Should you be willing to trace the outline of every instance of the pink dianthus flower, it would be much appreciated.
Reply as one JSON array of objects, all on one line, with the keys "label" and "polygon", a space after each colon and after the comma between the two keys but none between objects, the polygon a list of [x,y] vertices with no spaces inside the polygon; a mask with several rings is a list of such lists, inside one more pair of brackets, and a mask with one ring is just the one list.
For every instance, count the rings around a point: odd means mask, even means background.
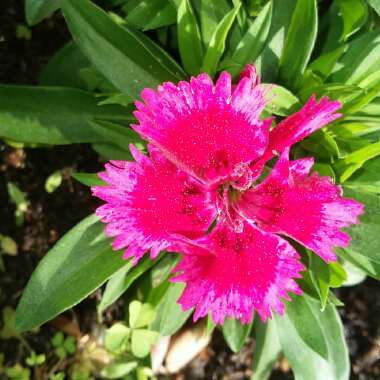
[{"label": "pink dianthus flower", "polygon": [[[232,85],[231,76],[226,72],[221,73],[215,85],[207,74],[202,74],[177,84],[166,82],[154,90],[145,88],[141,95],[143,102],[137,101],[135,115],[139,123],[131,127],[148,141],[148,156],[130,146],[135,162],[112,161],[106,165],[106,171],[99,174],[107,185],[92,187],[93,194],[106,202],[97,209],[97,214],[106,225],[106,235],[113,237],[113,249],[125,249],[124,258],[132,258],[134,265],[148,251],[153,259],[163,250],[182,253],[182,260],[174,270],[175,276],[171,281],[187,283],[179,302],[184,310],[194,308],[194,320],[210,313],[215,323],[223,323],[225,317],[233,317],[249,323],[255,310],[264,321],[274,311],[281,314],[284,310],[282,299],[290,300],[288,292],[302,294],[301,290],[295,279],[300,277],[304,267],[296,250],[284,237],[291,238],[314,252],[327,262],[336,261],[334,247],[347,247],[350,237],[340,229],[358,221],[358,217],[363,211],[363,206],[354,200],[343,198],[341,187],[334,185],[330,177],[321,177],[316,172],[309,174],[313,165],[313,158],[289,160],[289,150],[292,145],[339,117],[340,104],[325,97],[318,101],[313,97],[297,112],[271,128],[273,120],[260,118],[266,104],[265,93],[253,66],[247,66],[236,86]],[[257,180],[267,162],[274,157],[279,157],[272,170],[261,183]]]}]

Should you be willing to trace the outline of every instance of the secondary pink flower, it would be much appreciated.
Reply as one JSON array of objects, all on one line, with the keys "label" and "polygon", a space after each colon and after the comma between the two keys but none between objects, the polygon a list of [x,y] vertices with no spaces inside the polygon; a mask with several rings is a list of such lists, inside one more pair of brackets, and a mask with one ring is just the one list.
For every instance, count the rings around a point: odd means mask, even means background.
[{"label": "secondary pink flower", "polygon": [[[144,102],[136,102],[137,110],[135,115],[140,124],[131,126],[148,141],[149,158],[131,147],[136,162],[112,162],[106,165],[106,172],[99,174],[107,185],[93,187],[93,193],[107,203],[97,209],[97,215],[107,224],[106,234],[115,238],[112,246],[116,249],[126,248],[124,258],[132,257],[134,264],[148,251],[153,259],[161,250],[176,251],[183,254],[182,262],[175,268],[176,277],[171,280],[186,282],[186,288],[179,301],[184,309],[195,309],[194,320],[210,313],[216,323],[223,323],[225,317],[235,317],[247,324],[256,310],[264,320],[271,315],[271,309],[282,314],[284,307],[281,298],[289,299],[288,292],[300,294],[300,289],[294,279],[299,277],[303,267],[295,250],[281,235],[290,237],[321,256],[326,261],[335,261],[334,247],[346,247],[350,237],[340,229],[358,221],[357,217],[363,212],[363,206],[356,201],[342,198],[341,189],[328,178],[309,173],[313,164],[312,158],[289,161],[289,150],[292,145],[338,117],[339,103],[324,98],[318,103],[313,96],[301,110],[279,123],[277,127],[270,129],[272,119],[261,120],[260,116],[266,104],[265,95],[253,66],[246,67],[237,86],[232,85],[230,75],[224,71],[214,85],[209,75],[201,74],[187,82],[165,83],[156,90],[146,89],[141,93]],[[262,183],[256,183],[266,161],[281,154],[271,173]]]}]

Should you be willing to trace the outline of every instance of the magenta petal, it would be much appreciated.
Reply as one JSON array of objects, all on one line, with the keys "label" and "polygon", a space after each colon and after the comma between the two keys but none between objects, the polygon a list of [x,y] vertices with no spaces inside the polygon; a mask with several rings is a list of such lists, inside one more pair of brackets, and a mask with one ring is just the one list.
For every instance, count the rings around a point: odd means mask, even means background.
[{"label": "magenta petal", "polygon": [[305,159],[289,162],[288,157],[288,149],[286,149],[270,174],[262,184],[244,193],[237,206],[240,213],[266,231],[280,233],[290,237],[312,250],[327,262],[336,260],[333,247],[345,247],[349,244],[350,238],[346,233],[342,232],[341,228],[358,223],[358,216],[363,213],[363,205],[354,200],[343,198],[341,188],[334,185],[329,177],[320,177],[317,173],[307,176],[313,162],[309,159]]},{"label": "magenta petal", "polygon": [[269,142],[268,147],[262,158],[255,163],[253,170],[255,172],[260,172],[264,164],[274,156],[284,151],[284,149],[302,140],[317,130],[325,126],[341,116],[337,111],[342,105],[337,101],[330,101],[327,97],[323,97],[318,103],[313,95],[304,106],[299,111],[288,117],[278,124],[269,134]]},{"label": "magenta petal", "polygon": [[178,169],[155,149],[150,146],[150,158],[142,154],[133,147],[130,148],[137,162],[116,161],[106,164],[106,171],[99,176],[106,182],[108,186],[96,186],[92,188],[93,194],[107,203],[99,207],[96,212],[103,222],[107,223],[106,234],[115,238],[113,244],[113,249],[120,249],[128,247],[125,252],[125,258],[134,257],[135,264],[145,252],[150,250],[153,258],[162,250],[168,247],[173,240],[175,235],[181,235],[191,238],[199,237],[208,227],[215,217],[215,211],[211,193],[207,192],[201,185],[192,179],[185,173]]},{"label": "magenta petal", "polygon": [[304,268],[300,262],[298,254],[290,244],[278,236],[261,231],[251,225],[245,224],[243,233],[236,233],[225,226],[220,226],[196,245],[188,245],[182,249],[185,254],[175,270],[178,274],[172,282],[186,282],[186,287],[179,301],[183,309],[187,310],[195,307],[194,320],[204,316],[210,313],[215,323],[220,324],[224,322],[225,317],[240,319],[244,323],[248,323],[252,320],[253,310],[257,311],[263,320],[271,316],[271,309],[279,313],[283,312],[284,306],[280,298],[288,299],[287,291],[301,294],[301,290],[294,280]]},{"label": "magenta petal", "polygon": [[257,83],[257,78],[252,75],[241,79],[232,92],[231,77],[224,71],[214,85],[210,77],[206,74],[191,78],[190,82],[180,81],[177,86],[171,83],[165,83],[155,91],[146,88],[141,95],[145,103],[135,102],[138,110],[134,113],[140,124],[131,126],[145,138],[159,148],[168,159],[180,168],[205,183],[215,183],[229,178],[237,165],[248,164],[257,159],[264,153],[267,143],[269,123],[258,119],[265,105],[264,95]]}]

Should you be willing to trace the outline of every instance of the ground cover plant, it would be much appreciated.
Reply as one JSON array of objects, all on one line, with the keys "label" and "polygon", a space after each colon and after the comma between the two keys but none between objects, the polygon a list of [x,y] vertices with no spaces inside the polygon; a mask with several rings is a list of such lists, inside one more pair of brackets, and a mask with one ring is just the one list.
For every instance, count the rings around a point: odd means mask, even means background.
[{"label": "ground cover plant", "polygon": [[[51,344],[57,364],[42,372],[48,357],[31,349],[25,367],[16,364],[0,370],[10,378],[69,378],[144,378],[165,376],[158,353],[183,326],[197,321],[203,338],[221,332],[232,352],[240,352],[246,340],[252,339],[252,379],[268,379],[279,358],[286,360],[296,379],[349,379],[351,368],[343,327],[337,309],[346,307],[339,298],[340,287],[358,284],[368,276],[379,280],[379,153],[380,83],[379,2],[339,0],[331,2],[304,0],[238,1],[141,0],[92,2],[88,0],[25,1],[25,14],[28,25],[36,25],[55,11],[62,13],[72,37],[43,67],[37,85],[0,85],[0,135],[7,145],[32,149],[88,143],[106,164],[104,172],[77,172],[69,174],[102,201],[95,211],[64,235],[39,263],[24,290],[15,312],[4,307],[2,338],[17,338],[28,347],[21,333],[32,330],[55,318],[101,288],[96,310],[99,326],[106,316],[108,329],[99,335],[99,341],[85,341],[78,353],[74,338],[59,332],[52,337]],[[28,199],[15,183],[8,182],[8,192],[15,206],[15,220],[21,226],[28,208]],[[44,185],[49,194],[62,184],[62,172],[54,170]],[[7,236],[0,235],[2,251],[9,255],[15,254],[14,242]],[[124,310],[116,319],[106,315],[120,301]],[[68,370],[60,371],[60,365],[71,357],[81,357]],[[95,365],[93,358],[98,354],[108,359]],[[22,36],[30,30],[25,27],[18,29]]]}]

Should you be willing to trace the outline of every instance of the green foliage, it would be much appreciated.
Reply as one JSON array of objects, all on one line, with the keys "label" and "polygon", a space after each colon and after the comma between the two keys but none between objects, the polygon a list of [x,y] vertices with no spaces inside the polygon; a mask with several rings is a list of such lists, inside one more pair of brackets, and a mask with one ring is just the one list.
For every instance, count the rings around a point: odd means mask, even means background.
[{"label": "green foliage", "polygon": [[[79,302],[100,286],[117,270],[126,264],[121,258],[119,253],[112,251],[109,240],[103,235],[103,226],[95,216],[89,216],[67,233],[43,259],[33,274],[29,282],[17,309],[16,324],[19,331],[24,331],[38,326]],[[84,277],[84,273],[91,274]]]},{"label": "green foliage", "polygon": [[223,335],[228,345],[234,353],[238,353],[245,343],[246,339],[250,332],[252,327],[252,323],[248,324],[242,324],[239,320],[233,319],[226,319],[222,327]]},{"label": "green foliage", "polygon": [[59,8],[60,0],[25,0],[25,13],[26,19],[29,25],[34,25],[40,22],[46,17],[50,16],[53,12]]},{"label": "green foliage", "polygon": [[76,349],[76,345],[75,338],[71,337],[72,336],[67,337],[66,338],[62,332],[57,332],[53,337],[51,340],[52,346],[54,347],[54,351],[57,357],[61,360],[65,359],[68,355],[71,355],[75,353]]},{"label": "green foliage", "polygon": [[[138,97],[141,90],[145,87],[155,87],[163,81],[177,81],[183,77],[183,72],[173,59],[144,35],[126,24],[121,26],[116,23],[104,12],[89,1],[62,0],[62,9],[68,25],[75,41],[87,57],[99,71],[103,73],[115,87],[134,98]],[[114,63],[109,65],[110,60]]]},{"label": "green foliage", "polygon": [[20,190],[17,186],[17,185],[11,182],[7,182],[7,188],[9,196],[11,200],[15,205],[16,206],[15,211],[15,220],[17,225],[19,226],[23,224],[24,219],[24,215],[27,211],[29,204],[25,193]]},{"label": "green foliage", "polygon": [[[306,294],[287,303],[285,315],[263,324],[256,318],[252,328],[256,344],[253,360],[253,370],[257,378],[267,380],[279,355],[285,355],[291,366],[296,380],[310,379],[348,380],[349,364],[341,323],[334,306],[341,304],[331,290],[350,281],[351,273],[357,271],[361,280],[366,274],[380,280],[380,257],[379,253],[380,211],[380,47],[379,26],[380,2],[376,0],[334,0],[326,10],[315,0],[149,0],[108,1],[113,13],[104,11],[90,0],[25,0],[26,23],[34,25],[60,7],[74,39],[58,51],[42,70],[38,86],[0,85],[0,138],[17,143],[52,145],[89,143],[103,159],[130,160],[129,143],[146,153],[146,144],[127,126],[134,122],[134,103],[144,87],[155,88],[164,81],[176,82],[204,71],[215,77],[222,70],[228,70],[235,79],[247,63],[254,63],[261,74],[268,102],[265,109],[265,118],[274,115],[279,119],[299,110],[313,93],[318,99],[327,96],[342,103],[342,118],[298,144],[292,151],[295,158],[313,155],[316,160],[313,170],[342,184],[345,196],[356,199],[365,205],[365,213],[348,232],[352,238],[351,246],[339,250],[339,263],[326,264],[312,252],[304,252],[303,260],[308,267],[299,283]],[[184,325],[193,310],[183,311],[176,302],[183,291],[183,284],[165,283],[180,257],[166,253],[153,261],[145,256],[136,267],[113,251],[96,216],[90,216],[73,228],[48,252],[30,279],[16,312],[8,306],[3,309],[2,338],[21,338],[19,333],[36,327],[75,305],[101,286],[106,283],[98,308],[99,321],[107,309],[117,301],[128,304],[127,321],[114,323],[105,334],[105,346],[113,358],[101,372],[102,378],[146,378],[149,352],[159,336],[172,336]],[[228,319],[221,329],[230,348],[237,353],[250,334],[252,326]],[[62,360],[76,352],[76,340],[59,332],[52,339],[56,360]],[[16,208],[16,223],[21,224],[28,207],[28,197],[13,183],[8,183],[8,193]],[[4,368],[9,379],[29,380],[30,369],[18,364]],[[105,184],[93,173],[73,173],[73,178],[88,186]],[[61,172],[55,171],[46,181],[45,190],[52,193],[62,182]],[[17,254],[17,246],[6,236],[0,236],[1,253]],[[25,363],[31,367],[41,366],[45,360],[44,355],[30,351]],[[76,370],[70,375],[73,380],[90,379],[89,371]],[[18,27],[19,38],[30,38],[31,30]],[[49,379],[62,380],[65,375],[57,371]],[[211,333],[215,326],[208,317],[207,332]],[[183,69],[169,54],[181,59]]]},{"label": "green foliage", "polygon": [[45,184],[45,190],[49,193],[53,193],[62,183],[63,177],[62,179],[62,174],[59,170],[54,172],[46,179]]}]

